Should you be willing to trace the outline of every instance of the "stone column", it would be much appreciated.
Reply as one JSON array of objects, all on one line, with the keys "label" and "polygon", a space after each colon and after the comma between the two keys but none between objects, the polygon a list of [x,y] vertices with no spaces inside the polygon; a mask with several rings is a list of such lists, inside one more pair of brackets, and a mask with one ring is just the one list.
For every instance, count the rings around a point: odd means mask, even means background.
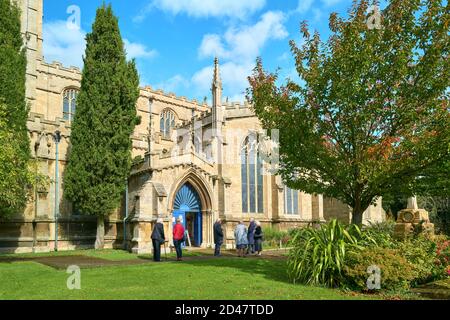
[{"label": "stone column", "polygon": [[323,196],[324,195],[313,195],[312,198],[312,218],[314,221],[321,222],[325,221],[324,216]]},{"label": "stone column", "polygon": [[301,216],[303,220],[309,221],[313,220],[312,203],[312,196],[309,194],[302,192],[300,194],[301,202],[300,200],[301,206]]},{"label": "stone column", "polygon": [[418,206],[417,201],[417,197],[416,196],[408,198],[407,205],[407,209],[411,209],[415,210],[419,209]]},{"label": "stone column", "polygon": [[150,214],[151,213],[146,213],[141,210],[141,199],[138,195],[136,198],[135,213],[134,217],[131,221],[133,233],[131,243],[131,249],[132,253],[139,254],[148,254],[152,252],[151,232],[154,224],[154,220]]}]

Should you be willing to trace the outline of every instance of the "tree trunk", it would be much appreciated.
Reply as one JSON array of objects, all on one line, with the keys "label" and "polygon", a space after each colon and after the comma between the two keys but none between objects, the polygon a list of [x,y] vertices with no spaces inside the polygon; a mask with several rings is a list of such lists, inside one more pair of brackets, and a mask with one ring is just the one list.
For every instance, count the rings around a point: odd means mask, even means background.
[{"label": "tree trunk", "polygon": [[363,214],[363,212],[356,212],[354,209],[352,216],[352,224],[359,225],[357,226],[362,226]]},{"label": "tree trunk", "polygon": [[104,237],[105,233],[104,222],[104,216],[98,216],[97,219],[97,232],[96,236],[95,249],[98,250],[104,249]]},{"label": "tree trunk", "polygon": [[357,226],[362,226],[364,209],[362,209],[361,202],[358,198],[355,202],[355,205],[353,209],[352,216],[352,224],[359,225]]}]

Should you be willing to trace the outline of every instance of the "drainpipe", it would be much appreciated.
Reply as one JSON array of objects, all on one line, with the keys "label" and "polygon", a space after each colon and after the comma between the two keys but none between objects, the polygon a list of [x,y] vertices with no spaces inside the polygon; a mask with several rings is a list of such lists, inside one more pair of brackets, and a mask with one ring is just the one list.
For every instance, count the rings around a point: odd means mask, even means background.
[{"label": "drainpipe", "polygon": [[56,149],[55,156],[55,211],[55,248],[54,248],[57,253],[58,249],[58,228],[59,206],[59,144],[61,140],[61,133],[58,129],[54,134],[55,144],[55,151]]},{"label": "drainpipe", "polygon": [[128,200],[129,195],[128,188],[128,179],[126,182],[125,201],[125,217],[123,221],[123,227],[124,231],[123,236],[123,244],[124,250],[127,250],[127,234],[126,230],[127,220],[129,215],[128,206],[129,198]]}]

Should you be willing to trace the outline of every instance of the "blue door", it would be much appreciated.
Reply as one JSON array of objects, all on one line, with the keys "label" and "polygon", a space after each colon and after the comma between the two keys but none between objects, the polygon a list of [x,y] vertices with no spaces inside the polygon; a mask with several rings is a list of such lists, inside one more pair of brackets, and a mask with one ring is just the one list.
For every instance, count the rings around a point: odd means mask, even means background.
[{"label": "blue door", "polygon": [[184,226],[189,232],[188,228],[186,214],[194,217],[193,229],[193,238],[191,238],[192,245],[201,246],[202,242],[202,224],[201,203],[198,194],[194,188],[191,184],[187,183],[179,190],[175,198],[174,205],[174,211],[173,216],[175,220],[181,218]]},{"label": "blue door", "polygon": [[197,212],[195,215],[194,229],[194,233],[195,241],[196,246],[200,247],[202,243],[202,216],[201,212]]}]

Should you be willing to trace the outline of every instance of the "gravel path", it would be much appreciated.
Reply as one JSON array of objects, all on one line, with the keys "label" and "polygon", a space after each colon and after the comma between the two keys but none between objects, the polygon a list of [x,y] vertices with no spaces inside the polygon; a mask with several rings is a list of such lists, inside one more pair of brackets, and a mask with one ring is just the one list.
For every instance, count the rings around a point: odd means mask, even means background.
[{"label": "gravel path", "polygon": [[[152,255],[140,256],[136,259],[124,260],[109,260],[83,255],[73,255],[71,256],[60,256],[38,257],[32,257],[28,258],[20,257],[17,258],[11,257],[0,258],[0,263],[27,262],[36,262],[57,269],[67,269],[70,265],[75,265],[81,268],[92,268],[108,266],[127,266],[149,264],[153,264]],[[260,256],[248,256],[245,258],[238,258],[233,251],[225,251],[220,258],[241,259],[285,259],[280,252],[269,251]],[[207,250],[198,251],[199,256],[187,256],[183,258],[183,261],[192,261],[217,259],[218,258],[213,256],[212,251]],[[162,253],[162,263],[167,262],[176,262],[176,258],[172,256],[167,258]]]}]

